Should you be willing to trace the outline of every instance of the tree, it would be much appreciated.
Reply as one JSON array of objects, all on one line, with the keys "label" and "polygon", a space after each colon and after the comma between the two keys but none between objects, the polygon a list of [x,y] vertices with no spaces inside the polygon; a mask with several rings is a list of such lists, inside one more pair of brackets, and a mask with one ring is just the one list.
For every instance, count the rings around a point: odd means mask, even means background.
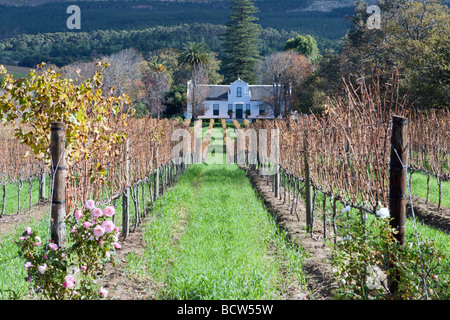
[{"label": "tree", "polygon": [[343,48],[341,52],[341,72],[346,77],[352,75],[357,78],[379,72],[381,82],[389,81],[393,69],[399,69],[400,93],[409,95],[411,101],[415,101],[416,107],[423,108],[444,107],[448,105],[450,88],[448,63],[450,54],[449,37],[450,16],[448,12],[448,7],[442,4],[440,0],[386,0],[380,1],[381,15],[381,29],[368,29],[366,21],[369,15],[366,11],[368,6],[364,3],[360,3],[356,6],[355,13],[350,20],[352,24],[348,34],[345,38]]},{"label": "tree", "polygon": [[165,97],[165,103],[167,107],[165,110],[164,114],[169,117],[174,116],[182,116],[185,109],[187,105],[187,86],[184,84],[179,84],[177,85],[173,85],[170,90]]},{"label": "tree", "polygon": [[328,102],[328,97],[336,95],[341,96],[345,94],[343,84],[342,82],[339,55],[338,55],[326,50],[321,58],[319,65],[310,76],[306,78],[302,84],[302,88],[297,92],[298,99],[296,107],[303,113],[319,113],[325,110]]},{"label": "tree", "polygon": [[385,29],[385,40],[388,44],[388,52],[395,58],[393,59],[403,72],[401,83],[403,90],[409,94],[418,107],[424,108],[437,107],[447,107],[450,100],[450,69],[449,65],[450,51],[450,15],[447,7],[438,0],[404,0],[401,5],[387,14]]},{"label": "tree", "polygon": [[313,61],[315,61],[318,57],[318,49],[316,40],[310,35],[302,36],[304,35],[299,35],[295,38],[292,38],[287,41],[285,46],[285,50],[294,50],[308,57]]},{"label": "tree", "polygon": [[173,81],[170,73],[165,65],[154,57],[150,62],[146,63],[143,69],[142,84],[143,89],[142,92],[142,99],[148,110],[150,115],[155,116],[159,118],[166,108],[165,101],[165,94],[168,92]]},{"label": "tree", "polygon": [[202,103],[201,94],[200,95],[198,84],[202,82],[206,83],[205,79],[207,75],[204,71],[204,67],[208,65],[211,61],[211,57],[208,49],[205,43],[189,42],[184,46],[184,49],[179,58],[181,63],[182,64],[191,68],[192,74],[191,80],[192,86],[191,105],[192,103],[192,115],[194,119],[202,113],[200,111]]},{"label": "tree", "polygon": [[253,22],[259,19],[253,15],[259,11],[250,0],[231,0],[232,5],[231,8],[232,13],[229,21],[226,26],[226,31],[224,35],[224,56],[222,68],[225,78],[225,83],[230,83],[234,81],[239,77],[243,80],[250,83],[257,83],[256,67],[260,57],[259,50],[261,27],[257,24]]},{"label": "tree", "polygon": [[275,117],[277,117],[282,113],[285,102],[284,115],[291,113],[293,102],[298,99],[294,99],[295,93],[299,92],[304,81],[311,73],[311,66],[306,56],[294,51],[287,51],[272,54],[266,57],[260,62],[258,71],[261,84],[272,85],[272,89],[269,98],[266,102],[271,108]]},{"label": "tree", "polygon": [[[89,62],[75,62],[60,68],[60,72],[65,79],[72,79],[77,83],[81,83],[94,76],[95,72],[99,72],[102,67],[103,82],[102,82],[104,94],[108,96],[112,94],[117,95],[127,94],[131,100],[135,100],[137,94],[136,90],[137,84],[141,79],[142,75],[142,66],[144,61],[142,56],[137,50],[130,48],[108,56],[105,56],[100,59]],[[103,69],[103,65],[98,63],[101,61],[109,65]]]},{"label": "tree", "polygon": [[[38,70],[30,72],[29,76],[16,80],[6,72],[4,67],[0,65],[0,74],[4,79],[0,86],[0,118],[5,123],[15,126],[15,136],[23,143],[29,146],[36,157],[50,163],[51,158],[48,146],[50,145],[50,128],[52,122],[64,122],[66,133],[66,164],[70,166],[82,159],[90,159],[97,153],[106,154],[113,149],[115,144],[120,144],[127,133],[118,130],[124,127],[127,116],[124,112],[124,106],[129,103],[128,97],[124,95],[119,97],[113,96],[106,97],[102,92],[102,75],[96,72],[93,77],[78,84],[71,80],[63,79],[61,75],[50,69],[45,70],[45,64],[38,65]],[[92,181],[103,176],[104,167],[93,165],[96,169],[89,174]],[[68,175],[73,174],[71,170],[67,170]]]}]

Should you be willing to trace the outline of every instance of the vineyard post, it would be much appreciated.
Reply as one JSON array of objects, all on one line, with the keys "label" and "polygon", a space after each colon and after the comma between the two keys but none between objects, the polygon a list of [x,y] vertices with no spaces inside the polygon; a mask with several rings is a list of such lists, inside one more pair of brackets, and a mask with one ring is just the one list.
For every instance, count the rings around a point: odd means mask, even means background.
[{"label": "vineyard post", "polygon": [[43,171],[39,176],[39,201],[41,201],[45,199],[46,198],[45,193],[45,187],[46,181],[45,174]]},{"label": "vineyard post", "polygon": [[125,142],[125,150],[124,154],[125,166],[125,181],[126,185],[124,190],[122,202],[122,233],[123,239],[127,239],[129,232],[129,207],[130,191],[129,187],[130,181],[129,173],[130,167],[129,144],[128,138]]},{"label": "vineyard post", "polygon": [[408,121],[406,118],[398,116],[393,116],[393,123],[391,141],[392,145],[390,163],[390,191],[389,210],[393,219],[390,225],[398,231],[395,237],[403,247],[405,240],[406,203],[406,181],[406,173],[407,149]]},{"label": "vineyard post", "polygon": [[53,194],[51,204],[51,241],[56,244],[61,248],[65,248],[66,244],[66,229],[64,220],[66,215],[65,198],[66,189],[65,180],[66,176],[65,167],[65,156],[64,152],[65,146],[65,127],[63,122],[51,122],[51,136],[50,149],[52,161],[51,166],[54,181],[52,190]]},{"label": "vineyard post", "polygon": [[166,165],[162,165],[161,168],[161,194],[163,195],[166,191],[166,176],[167,174],[166,169]]},{"label": "vineyard post", "polygon": [[307,231],[312,233],[312,196],[310,178],[310,173],[308,161],[307,156],[307,142],[306,133],[305,131],[304,140],[304,154],[305,176],[305,195],[306,215]]},{"label": "vineyard post", "polygon": [[[390,214],[392,218],[390,226],[398,231],[394,236],[401,246],[404,246],[405,242],[406,218],[406,193],[407,181],[406,177],[407,171],[406,165],[407,155],[408,119],[398,116],[393,116],[393,121],[391,141],[390,176],[390,187],[389,208]],[[393,272],[388,276],[390,293],[394,293],[397,291],[399,280],[398,272]]]},{"label": "vineyard post", "polygon": [[156,165],[156,170],[154,175],[155,193],[155,201],[158,197],[159,199],[159,187],[160,189],[159,180],[159,168],[157,160],[159,157],[159,149],[160,148],[156,147],[156,155],[155,159]]},{"label": "vineyard post", "polygon": [[6,201],[6,184],[3,184],[2,187],[3,191],[2,204],[2,209],[0,215],[0,217],[2,217],[5,211]]},{"label": "vineyard post", "polygon": [[281,179],[280,172],[280,168],[279,164],[275,164],[274,182],[274,196],[275,198],[279,198],[280,196],[280,183],[281,185],[280,177]]},{"label": "vineyard post", "polygon": [[323,192],[323,209],[322,207],[323,215],[323,229],[324,237],[323,235],[324,241],[327,237],[327,232],[326,234],[327,229],[326,216],[326,200],[327,196],[325,192]]}]

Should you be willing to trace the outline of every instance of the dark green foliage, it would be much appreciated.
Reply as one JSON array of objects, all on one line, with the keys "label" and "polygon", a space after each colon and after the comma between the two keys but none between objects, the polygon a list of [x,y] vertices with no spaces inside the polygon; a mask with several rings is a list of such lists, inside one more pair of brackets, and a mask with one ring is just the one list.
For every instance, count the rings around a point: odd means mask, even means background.
[{"label": "dark green foliage", "polygon": [[226,26],[226,31],[224,35],[224,50],[225,54],[222,65],[222,69],[225,77],[225,83],[229,83],[234,82],[238,76],[243,80],[250,83],[256,83],[257,77],[255,68],[260,56],[259,47],[261,27],[254,22],[258,20],[255,15],[258,11],[252,0],[231,0],[232,4],[231,8],[232,12],[230,19]]},{"label": "dark green foliage", "polygon": [[[146,1],[121,1],[104,1],[98,2],[76,1],[82,12],[81,23],[81,32],[90,32],[98,30],[121,30],[125,29],[136,30],[159,26],[172,26],[198,23],[225,24],[230,14],[229,1],[214,1],[194,3],[190,2]],[[345,35],[348,27],[343,15],[352,13],[352,7],[336,9],[331,12],[303,11],[296,10],[307,5],[309,1],[301,0],[262,0],[255,2],[260,11],[255,15],[259,18],[259,24],[264,28],[275,28],[279,30],[294,30],[313,35],[315,38],[320,37],[336,40]],[[49,3],[37,6],[14,7],[0,6],[0,39],[16,36],[22,33],[34,34],[52,32],[62,32],[71,31],[66,28],[66,21],[69,16],[66,12],[68,5],[73,3],[62,2],[64,3]],[[74,30],[70,32],[80,32]]]},{"label": "dark green foliage", "polygon": [[169,92],[166,95],[166,103],[167,107],[163,115],[169,117],[176,116],[182,116],[183,112],[186,107],[187,103],[187,94],[186,96],[187,89],[187,85],[181,84],[177,85],[173,85]]},{"label": "dark green foliage", "polygon": [[[111,54],[127,48],[133,47],[145,54],[149,52],[164,48],[170,48],[181,49],[186,42],[193,41],[199,42],[203,41],[207,44],[211,51],[219,53],[218,60],[223,59],[221,34],[225,33],[225,26],[208,24],[196,24],[168,27],[158,27],[139,30],[101,30],[90,32],[71,32],[45,33],[33,35],[26,34],[0,41],[0,63],[12,65],[17,64],[28,67],[34,67],[43,61],[60,66],[66,65],[76,61],[89,61],[96,57]],[[277,30],[271,28],[262,30],[261,41],[261,56],[283,50],[285,44],[288,39],[297,36],[299,32],[291,31]],[[330,40],[322,39],[318,41],[319,48],[331,47],[336,49],[337,43]]]},{"label": "dark green foliage", "polygon": [[295,38],[292,38],[287,41],[285,46],[285,50],[294,50],[309,57],[314,60],[317,58],[318,54],[318,49],[316,40],[310,35],[300,35]]}]

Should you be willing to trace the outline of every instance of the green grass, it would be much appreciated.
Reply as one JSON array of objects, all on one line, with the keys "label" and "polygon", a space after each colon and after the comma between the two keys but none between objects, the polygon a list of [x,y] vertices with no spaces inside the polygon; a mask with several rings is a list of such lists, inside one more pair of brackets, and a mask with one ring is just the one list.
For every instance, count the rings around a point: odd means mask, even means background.
[{"label": "green grass", "polygon": [[[425,174],[418,172],[412,174],[411,184],[412,194],[425,200],[427,196],[427,178]],[[441,184],[441,205],[447,208],[450,208],[450,181],[442,181]],[[433,203],[438,204],[439,200],[439,189],[436,177],[430,177],[429,185],[430,187],[429,197],[429,201]],[[408,178],[409,180],[409,173]]]},{"label": "green grass", "polygon": [[[14,214],[18,212],[18,190],[19,188],[17,184],[13,183],[6,185],[5,214]],[[23,186],[20,192],[20,210],[23,211],[29,209],[29,185],[28,181],[24,181]],[[39,186],[38,179],[34,178],[32,181],[32,206],[39,202]],[[3,204],[3,190],[1,185],[0,187],[0,212]],[[47,186],[49,180],[46,176],[46,180]]]},{"label": "green grass", "polygon": [[[131,271],[151,276],[158,288],[157,298],[163,299],[279,299],[285,291],[289,279],[304,283],[301,265],[303,255],[297,246],[287,245],[283,236],[278,230],[275,222],[266,211],[260,199],[257,198],[251,185],[244,172],[235,165],[203,165],[192,166],[181,178],[178,184],[155,203],[151,223],[146,226],[144,237],[146,249],[142,259],[133,254],[129,262]],[[287,270],[287,274],[282,274],[281,269]]]},{"label": "green grass", "polygon": [[48,232],[48,219],[46,217],[38,221],[32,221],[26,224],[21,224],[16,226],[15,230],[11,233],[0,235],[0,300],[22,299],[26,299],[30,289],[29,284],[25,281],[26,273],[24,266],[26,261],[22,258],[18,256],[18,248],[14,242],[17,241],[22,234],[26,227],[30,227],[38,232],[42,239],[46,239]]}]

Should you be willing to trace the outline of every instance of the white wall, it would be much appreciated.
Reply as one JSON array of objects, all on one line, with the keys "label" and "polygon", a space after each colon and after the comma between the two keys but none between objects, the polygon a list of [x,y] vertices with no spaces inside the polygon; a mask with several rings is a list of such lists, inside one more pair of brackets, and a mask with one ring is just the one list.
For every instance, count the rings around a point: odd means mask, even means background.
[{"label": "white wall", "polygon": [[[250,103],[250,107],[251,113],[248,119],[262,119],[271,118],[270,114],[270,110],[266,107],[266,113],[264,116],[260,116],[259,111],[259,105],[263,102],[257,101],[251,101],[251,97],[248,88],[248,84],[239,79],[234,82],[230,84],[230,90],[228,94],[228,101],[205,101],[204,104],[207,110],[204,115],[198,118],[224,118],[229,119],[228,110],[228,105],[231,104],[233,105],[233,113],[232,117],[235,118],[236,116],[236,104],[243,104],[243,114],[242,118],[245,119],[246,117],[246,105]],[[190,96],[188,91],[188,101],[187,110],[185,113],[185,118],[192,118],[192,106],[189,102],[189,98]],[[214,117],[213,113],[213,104],[219,104],[219,115]],[[237,89],[238,87],[242,88],[242,96],[237,98]],[[190,84],[188,82],[188,87]]]}]

